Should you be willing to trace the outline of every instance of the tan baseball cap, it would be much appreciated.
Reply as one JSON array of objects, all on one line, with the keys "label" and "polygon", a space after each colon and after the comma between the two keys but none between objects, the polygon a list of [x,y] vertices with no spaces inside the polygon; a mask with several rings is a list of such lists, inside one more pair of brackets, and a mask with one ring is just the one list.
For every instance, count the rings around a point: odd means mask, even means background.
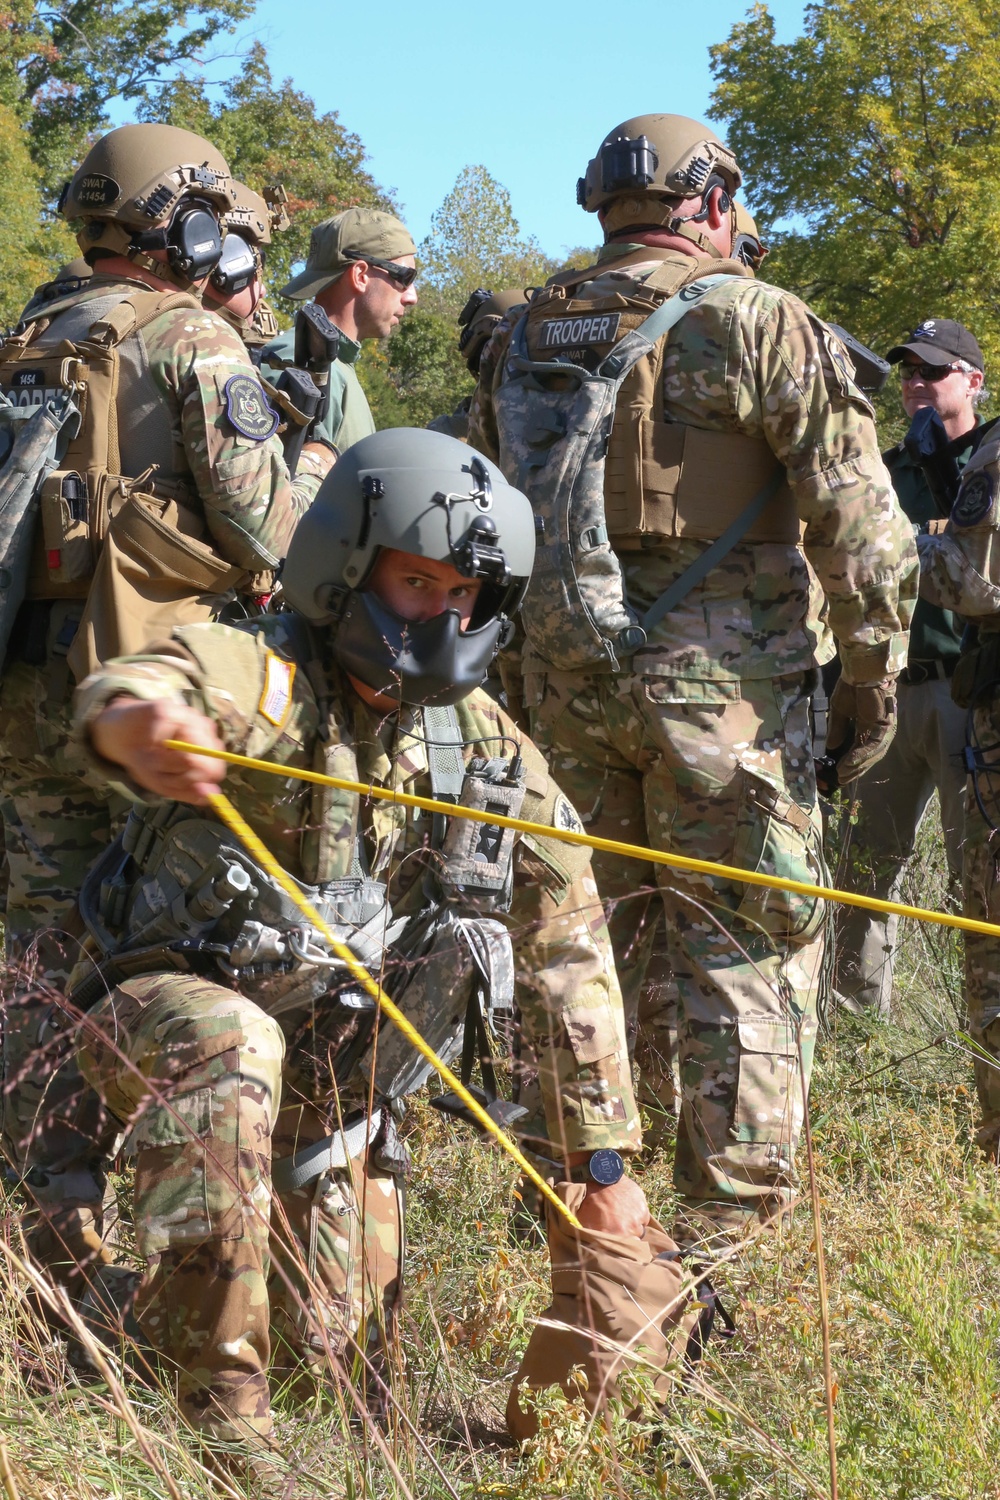
[{"label": "tan baseball cap", "polygon": [[354,207],[316,225],[311,232],[309,253],[305,268],[280,289],[280,295],[299,300],[307,300],[315,296],[338,277],[358,258],[369,256],[377,259],[392,260],[416,253],[416,247],[409,232],[399,219],[388,213],[368,208]]}]

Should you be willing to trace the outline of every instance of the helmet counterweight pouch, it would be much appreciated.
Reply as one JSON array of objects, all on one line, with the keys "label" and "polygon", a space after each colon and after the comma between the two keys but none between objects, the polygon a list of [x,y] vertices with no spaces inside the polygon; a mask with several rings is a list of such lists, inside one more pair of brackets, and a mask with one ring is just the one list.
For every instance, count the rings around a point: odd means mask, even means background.
[{"label": "helmet counterweight pouch", "polygon": [[620,656],[629,656],[645,643],[645,631],[627,599],[619,560],[609,541],[604,495],[605,464],[619,390],[634,365],[652,353],[658,341],[725,276],[701,276],[658,306],[643,323],[624,336],[593,371],[565,361],[533,361],[528,357],[526,313],[514,328],[505,375],[493,396],[504,474],[531,499],[536,521],[535,565],[520,614],[530,646],[560,671],[617,669]]}]

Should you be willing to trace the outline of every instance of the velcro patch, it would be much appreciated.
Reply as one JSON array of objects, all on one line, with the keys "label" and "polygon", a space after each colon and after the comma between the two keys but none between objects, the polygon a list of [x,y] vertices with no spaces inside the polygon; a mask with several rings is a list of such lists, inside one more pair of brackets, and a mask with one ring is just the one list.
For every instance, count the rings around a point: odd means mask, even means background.
[{"label": "velcro patch", "polygon": [[616,337],[621,317],[620,312],[613,312],[551,319],[541,325],[539,347],[544,350],[569,348],[590,344],[611,343]]},{"label": "velcro patch", "polygon": [[278,413],[271,407],[258,380],[249,375],[238,374],[230,377],[224,388],[227,406],[227,415],[233,428],[244,437],[257,441],[263,441],[271,437],[277,429],[279,421]]},{"label": "velcro patch", "polygon": [[264,685],[258,709],[259,713],[274,726],[280,727],[286,717],[291,699],[291,693],[296,663],[287,661],[268,649],[266,655]]},{"label": "velcro patch", "polygon": [[585,832],[584,826],[576,810],[563,793],[559,793],[554,804],[552,816],[552,823],[555,828],[565,831],[581,834]]},{"label": "velcro patch", "polygon": [[995,484],[991,469],[983,467],[976,470],[965,478],[960,488],[951,512],[950,520],[956,527],[970,527],[981,521],[991,510],[993,503]]}]

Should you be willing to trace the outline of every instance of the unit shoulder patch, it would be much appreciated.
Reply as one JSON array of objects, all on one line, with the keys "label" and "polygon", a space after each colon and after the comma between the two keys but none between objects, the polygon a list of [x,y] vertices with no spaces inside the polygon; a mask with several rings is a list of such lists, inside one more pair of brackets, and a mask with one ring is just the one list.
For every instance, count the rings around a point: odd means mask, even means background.
[{"label": "unit shoulder patch", "polygon": [[562,830],[581,834],[585,832],[584,826],[576,810],[564,794],[560,793],[557,797],[553,806],[552,821],[553,827]]},{"label": "unit shoulder patch", "polygon": [[296,668],[294,662],[290,662],[268,649],[265,660],[264,683],[258,710],[262,717],[276,727],[280,727],[286,718],[291,700],[293,682]]},{"label": "unit shoulder patch", "polygon": [[258,380],[250,375],[238,374],[230,377],[225,384],[226,410],[230,423],[239,434],[254,441],[263,441],[271,437],[278,427],[279,415],[268,402],[263,389]]},{"label": "unit shoulder patch", "polygon": [[981,521],[991,511],[995,490],[995,481],[991,468],[982,467],[965,477],[951,511],[950,520],[957,527],[970,527]]}]

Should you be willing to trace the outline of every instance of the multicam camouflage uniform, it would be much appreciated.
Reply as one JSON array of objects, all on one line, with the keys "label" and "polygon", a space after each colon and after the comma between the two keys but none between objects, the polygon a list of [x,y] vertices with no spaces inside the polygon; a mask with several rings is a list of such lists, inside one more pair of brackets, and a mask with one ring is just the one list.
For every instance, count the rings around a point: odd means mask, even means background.
[{"label": "multicam camouflage uniform", "polygon": [[[92,1009],[82,1057],[84,1069],[119,1122],[130,1127],[136,1150],[135,1219],[140,1250],[149,1262],[137,1309],[146,1335],[179,1368],[181,1407],[190,1423],[211,1434],[270,1431],[266,1373],[271,1335],[302,1359],[341,1355],[353,1343],[375,1350],[390,1333],[401,1284],[401,1186],[374,1141],[343,1170],[325,1171],[306,1188],[275,1193],[268,1248],[269,1163],[326,1136],[367,1106],[368,1082],[360,1067],[338,1089],[332,1066],[350,1036],[326,1034],[322,1004],[269,1014],[267,980],[241,979],[239,991],[189,974],[160,972],[130,979]],[[241,753],[426,795],[431,789],[422,710],[403,709],[396,723],[367,708],[329,662],[303,664],[289,614],[232,627],[186,626],[146,655],[115,662],[80,687],[77,706],[82,725],[116,693],[185,701],[214,718],[226,746]],[[524,1032],[538,1059],[549,1137],[568,1151],[639,1146],[638,1120],[629,1080],[621,1002],[602,911],[585,852],[525,835],[514,847],[514,900],[507,923],[515,944],[517,995]],[[226,791],[258,834],[292,874],[311,883],[346,877],[361,833],[372,878],[387,881],[393,917],[425,911],[428,872],[441,856],[428,853],[429,819],[402,808],[288,780],[236,769]],[[496,754],[499,735],[517,744],[528,774],[523,816],[550,825],[575,818],[535,748],[486,694],[478,691],[455,706],[466,757]],[[442,1004],[440,990],[424,991],[424,1033]],[[298,652],[301,661],[292,678],[283,663]]]},{"label": "multicam camouflage uniform", "polygon": [[[873,682],[902,667],[916,574],[912,541],[881,461],[869,404],[855,385],[836,340],[796,297],[753,279],[732,262],[693,260],[671,251],[614,243],[603,250],[590,282],[573,286],[573,316],[583,316],[586,302],[631,295],[655,271],[679,285],[705,272],[729,274],[667,334],[662,386],[664,423],[764,439],[785,469],[804,543],[737,544],[652,632],[619,673],[572,674],[553,670],[526,640],[523,689],[534,737],[592,833],[812,882],[825,874],[807,712],[814,675],[817,611],[809,586],[820,580],[848,681]],[[769,1216],[788,1200],[813,1048],[824,913],[809,900],[597,854],[594,861],[631,1018],[638,1012],[657,884],[665,904],[679,1008],[678,1038],[682,1099],[674,1178],[684,1209],[674,1236],[690,1239],[692,1222],[735,1231],[752,1211]],[[640,615],[702,554],[707,542],[655,534],[620,549],[609,520],[631,604]],[[512,472],[523,454],[501,452],[494,404],[510,339],[510,326],[498,330],[486,352],[470,421],[470,443]],[[646,1052],[655,1054],[665,1024],[650,986],[643,998]],[[704,493],[703,512],[710,518],[713,495]],[[611,344],[583,355],[595,361]]]},{"label": "multicam camouflage uniform", "polygon": [[[42,1218],[28,1227],[36,1256],[63,1277],[100,1250],[100,1215],[108,1126],[94,1095],[84,1087],[63,1040],[64,1018],[54,997],[77,959],[81,927],[73,906],[86,872],[108,840],[126,801],[85,782],[79,749],[70,742],[70,680],[65,659],[83,609],[83,600],[34,598],[28,590],[0,688],[0,803],[10,875],[5,930],[6,960],[15,967],[8,980],[3,1017],[3,1151],[26,1180]],[[123,362],[117,409],[122,472],[136,477],[157,462],[156,482],[185,493],[191,506],[200,507],[218,551],[236,565],[256,573],[284,555],[295,523],[318,489],[318,478],[301,477],[292,491],[278,438],[256,441],[239,433],[227,414],[226,382],[234,375],[253,374],[238,338],[211,313],[180,308],[164,312],[140,331],[141,351],[131,364]],[[78,293],[45,309],[54,320],[36,343],[40,351],[85,329],[142,284],[96,276]]]},{"label": "multicam camouflage uniform", "polygon": [[[979,645],[961,659],[952,681],[955,701],[968,709],[967,740],[979,763],[967,785],[962,853],[963,904],[965,916],[1000,924],[1000,879],[998,875],[1000,808],[1000,510],[997,499],[1000,473],[1000,435],[990,433],[965,468],[962,485],[943,534],[918,536],[921,599],[962,616],[978,627]],[[994,1159],[1000,1158],[1000,939],[966,932],[964,936],[968,1030],[983,1053],[973,1059],[982,1116],[978,1136],[982,1148]]]}]

